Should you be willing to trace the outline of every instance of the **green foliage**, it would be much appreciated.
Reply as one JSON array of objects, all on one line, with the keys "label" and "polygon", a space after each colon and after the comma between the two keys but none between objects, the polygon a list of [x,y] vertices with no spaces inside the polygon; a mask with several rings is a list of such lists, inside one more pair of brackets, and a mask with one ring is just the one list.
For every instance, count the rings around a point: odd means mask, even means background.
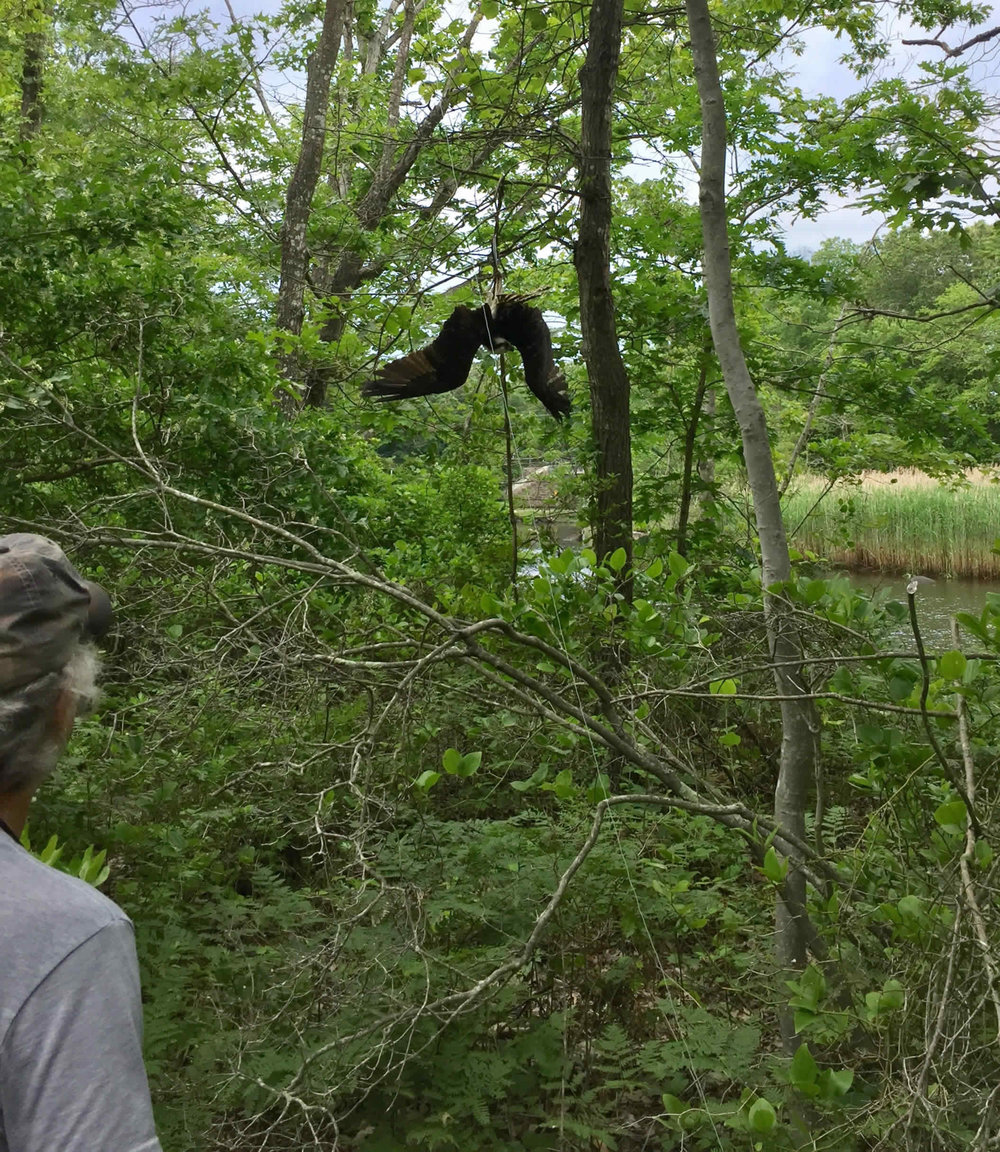
[{"label": "green foliage", "polygon": [[[110,866],[106,864],[107,850],[95,851],[93,845],[88,845],[80,856],[66,861],[62,860],[65,844],[60,844],[58,834],[52,834],[42,849],[33,853],[41,862],[74,876],[95,887],[103,885],[110,875]],[[19,840],[28,851],[33,851],[30,838],[30,827],[26,825]]]},{"label": "green foliage", "polygon": [[499,586],[509,570],[509,524],[498,494],[496,479],[483,468],[471,466],[437,468],[433,474],[398,482],[385,490],[385,500],[369,508],[366,521],[386,544],[374,551],[387,577],[409,584],[433,598],[443,589],[462,588],[466,583],[481,581]]}]

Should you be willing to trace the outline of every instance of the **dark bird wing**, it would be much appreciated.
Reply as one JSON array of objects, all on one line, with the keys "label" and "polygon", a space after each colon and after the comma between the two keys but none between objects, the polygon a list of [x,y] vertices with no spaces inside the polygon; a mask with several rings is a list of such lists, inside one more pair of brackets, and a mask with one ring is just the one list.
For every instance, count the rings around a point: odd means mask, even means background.
[{"label": "dark bird wing", "polygon": [[456,389],[467,381],[476,352],[488,339],[483,310],[459,306],[446,321],[436,339],[429,345],[381,367],[373,378],[363,386],[362,394],[386,401],[442,393]]},{"label": "dark bird wing", "polygon": [[515,347],[522,356],[526,383],[531,391],[558,421],[568,416],[571,407],[565,377],[553,359],[551,335],[540,310],[528,305],[517,297],[501,297],[498,302],[492,328],[493,334],[505,340]]}]

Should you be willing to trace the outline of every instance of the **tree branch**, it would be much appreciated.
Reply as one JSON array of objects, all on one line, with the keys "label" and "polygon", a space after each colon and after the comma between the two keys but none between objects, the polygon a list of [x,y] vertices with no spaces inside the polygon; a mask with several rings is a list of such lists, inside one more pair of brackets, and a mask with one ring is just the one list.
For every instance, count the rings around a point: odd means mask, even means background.
[{"label": "tree branch", "polygon": [[1000,35],[1000,26],[996,26],[972,37],[968,40],[953,48],[940,38],[926,38],[904,39],[900,42],[907,46],[931,46],[940,48],[946,56],[951,57],[959,56],[973,46],[990,41]]}]

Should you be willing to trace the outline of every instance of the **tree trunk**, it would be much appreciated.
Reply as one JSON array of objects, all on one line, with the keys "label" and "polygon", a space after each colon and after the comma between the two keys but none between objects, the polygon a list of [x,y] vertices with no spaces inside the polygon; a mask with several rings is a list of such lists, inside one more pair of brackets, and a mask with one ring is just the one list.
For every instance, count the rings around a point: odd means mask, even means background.
[{"label": "tree trunk", "polygon": [[[700,98],[703,130],[699,197],[703,231],[705,275],[713,340],[727,390],[740,427],[746,468],[752,494],[762,560],[765,612],[778,692],[781,696],[782,740],[774,813],[780,828],[805,839],[805,811],[813,775],[818,721],[796,660],[801,659],[801,643],[793,617],[779,595],[768,595],[766,590],[790,577],[790,561],[764,412],[746,365],[736,320],[732,285],[725,196],[726,118],[707,0],[686,0],[695,75]],[[777,904],[775,945],[778,962],[786,972],[799,972],[806,962],[805,878],[790,859],[787,885]],[[781,1029],[785,1051],[791,1055],[799,1045],[790,1010],[782,1012]]]},{"label": "tree trunk", "polygon": [[713,432],[716,414],[716,391],[714,383],[707,388],[703,401],[701,417],[701,424],[708,424],[710,436],[707,446],[703,438],[702,447],[704,455],[698,456],[697,469],[703,489],[699,494],[699,504],[703,514],[708,514],[714,503],[715,467],[715,449]]},{"label": "tree trunk", "polygon": [[580,72],[582,119],[579,170],[580,222],[575,261],[579,284],[583,351],[589,378],[596,457],[595,550],[601,560],[621,547],[628,561],[622,572],[620,590],[630,602],[632,591],[632,473],[629,404],[629,382],[618,344],[610,275],[610,234],[612,215],[611,161],[613,96],[619,62],[623,0],[595,0],[591,8],[586,60]]},{"label": "tree trunk", "polygon": [[[301,333],[304,315],[304,295],[308,272],[307,230],[314,194],[321,174],[331,78],[336,63],[344,27],[346,0],[326,0],[322,31],[318,45],[308,60],[306,93],[299,159],[288,185],[281,239],[281,259],[276,321],[278,328],[297,336]],[[286,358],[284,368],[288,370],[292,358]]]},{"label": "tree trunk", "polygon": [[[456,84],[449,82],[438,101],[419,124],[412,138],[403,146],[395,140],[416,12],[412,0],[404,0],[405,12],[390,89],[386,126],[381,157],[370,184],[353,211],[360,227],[365,232],[374,231],[385,217],[394,198],[423,150],[461,92]],[[365,279],[365,266],[357,247],[349,244],[341,252],[335,267],[325,272],[322,296],[329,314],[318,333],[323,343],[337,343],[341,337],[346,321],[346,308],[352,294]],[[319,407],[325,403],[330,377],[329,366],[319,364],[309,372],[303,401],[309,406]],[[460,58],[469,51],[482,18],[477,12],[467,27],[459,47]],[[444,208],[445,200],[437,209]]]},{"label": "tree trunk", "polygon": [[695,454],[698,428],[703,412],[708,383],[708,373],[711,361],[711,347],[707,346],[702,353],[697,388],[688,419],[685,432],[681,494],[679,504],[675,551],[682,556],[687,556],[687,536],[692,500],[692,484],[695,467]]},{"label": "tree trunk", "polygon": [[[24,36],[21,82],[21,106],[20,137],[23,142],[32,139],[37,133],[41,125],[43,113],[42,94],[42,85],[46,40],[45,30],[37,27],[33,30],[27,31]],[[37,18],[40,22],[46,17],[40,5],[37,11]]]}]

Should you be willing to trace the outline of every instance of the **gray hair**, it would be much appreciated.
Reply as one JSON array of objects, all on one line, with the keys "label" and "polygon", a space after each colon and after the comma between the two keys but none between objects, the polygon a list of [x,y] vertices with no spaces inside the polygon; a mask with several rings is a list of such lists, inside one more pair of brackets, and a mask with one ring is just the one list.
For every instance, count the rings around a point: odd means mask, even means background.
[{"label": "gray hair", "polygon": [[75,699],[76,714],[82,714],[92,710],[98,699],[97,679],[99,660],[96,649],[86,644],[79,644],[63,668],[42,676],[14,691],[0,696],[0,795],[17,792],[36,787],[54,768],[63,749],[63,743],[55,729],[54,711],[63,693],[70,693]]}]

